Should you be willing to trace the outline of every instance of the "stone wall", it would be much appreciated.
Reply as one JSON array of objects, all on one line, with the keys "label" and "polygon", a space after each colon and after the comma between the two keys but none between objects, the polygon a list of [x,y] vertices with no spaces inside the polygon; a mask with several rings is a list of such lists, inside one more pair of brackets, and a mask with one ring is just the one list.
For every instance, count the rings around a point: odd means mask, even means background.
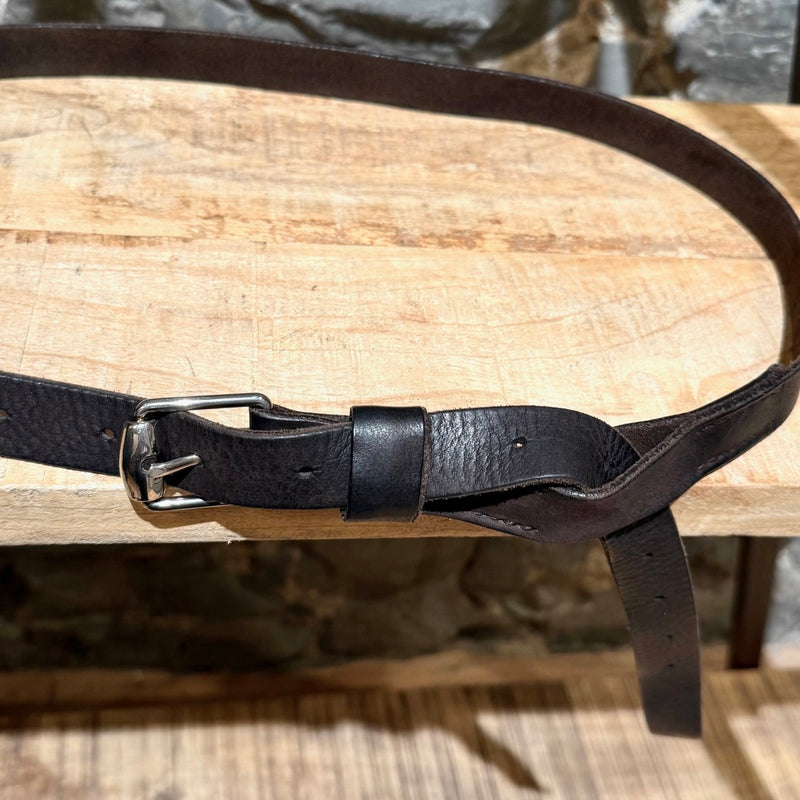
[{"label": "stone wall", "polygon": [[[615,647],[627,642],[626,622],[601,548],[596,542],[578,545],[547,546],[505,537],[488,538],[214,544],[0,548],[0,669],[47,667],[145,667],[182,670],[280,668],[323,665],[364,657],[405,657],[459,646],[482,652],[541,654],[548,652]],[[725,636],[731,596],[734,543],[731,539],[688,540],[703,632],[708,642]]]},{"label": "stone wall", "polygon": [[348,47],[452,63],[494,66],[540,75],[620,93],[685,95],[702,100],[785,101],[789,78],[796,0],[775,0],[767,5],[756,0],[440,0],[265,0],[0,0],[0,22],[71,21],[230,31],[293,41],[324,42]]},{"label": "stone wall", "polygon": [[[505,539],[351,541],[0,549],[0,669],[42,666],[127,666],[190,669],[317,665],[366,656],[407,656],[459,645],[485,651],[529,653],[614,646],[626,641],[625,622],[599,545],[552,547]],[[446,0],[439,3],[405,0],[104,0],[0,0],[0,22],[65,20],[226,30],[292,40],[317,41],[448,62],[497,66],[624,93],[663,94],[713,100],[784,101],[787,89],[795,3],[781,0],[765,5],[752,0],[612,0]],[[724,637],[729,615],[735,547],[733,539],[687,540],[705,639]],[[800,638],[800,540],[783,553],[770,635],[775,639]]]}]

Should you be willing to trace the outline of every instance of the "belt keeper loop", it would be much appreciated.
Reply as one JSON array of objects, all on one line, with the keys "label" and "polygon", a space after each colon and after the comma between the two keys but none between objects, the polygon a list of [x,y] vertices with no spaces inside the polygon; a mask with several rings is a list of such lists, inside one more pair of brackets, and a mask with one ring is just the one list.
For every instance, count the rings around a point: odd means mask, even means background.
[{"label": "belt keeper loop", "polygon": [[350,482],[347,508],[342,512],[345,521],[377,521],[412,522],[420,512],[424,498],[428,464],[429,436],[428,414],[423,407],[356,406],[350,410],[353,430]]}]

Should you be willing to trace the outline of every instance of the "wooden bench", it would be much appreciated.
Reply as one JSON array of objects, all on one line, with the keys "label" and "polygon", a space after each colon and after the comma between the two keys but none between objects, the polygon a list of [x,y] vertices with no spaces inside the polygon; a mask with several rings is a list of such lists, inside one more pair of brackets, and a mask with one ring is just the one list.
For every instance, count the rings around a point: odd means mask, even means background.
[{"label": "wooden bench", "polygon": [[[150,396],[259,390],[297,409],[345,413],[352,403],[420,403],[431,409],[506,403],[550,404],[580,409],[616,423],[691,409],[740,385],[775,360],[783,322],[777,278],[753,240],[710,202],[647,165],[566,134],[512,124],[457,119],[355,104],[213,86],[124,80],[8,80],[0,83],[0,156],[2,369]],[[426,518],[413,525],[343,525],[336,512],[300,513],[223,508],[167,515],[134,512],[118,480],[0,459],[0,545],[339,537],[489,535],[468,525]],[[761,796],[761,765],[742,756],[749,742],[788,745],[791,709],[754,733],[734,702],[729,722],[717,724],[721,689],[735,678],[713,676],[707,695],[707,751],[698,743],[667,743],[647,771],[640,765],[655,752],[633,707],[634,685],[600,675],[572,684],[569,704],[542,705],[555,746],[582,738],[595,766],[590,781],[615,784],[609,796],[643,796],[639,783],[620,789],[599,711],[610,711],[641,775],[701,776],[697,783],[724,796],[718,773],[750,795]],[[800,520],[800,415],[796,414],[774,436],[688,492],[674,507],[682,534],[774,537],[794,534]],[[91,761],[93,777],[73,777],[78,788],[118,779],[117,741],[171,753],[184,727],[162,711],[35,717],[30,727],[4,718],[0,758],[19,796],[54,794],[47,753],[103,751],[103,758],[61,758],[67,772]],[[716,106],[649,100],[645,104],[708,134],[763,170],[794,200],[800,192],[800,111],[788,107]],[[262,706],[175,712],[223,743],[231,725],[262,747],[275,711]],[[30,697],[4,675],[5,696],[25,704],[84,702],[98,687],[96,676],[73,696],[55,679],[22,677]],[[160,701],[164,681],[174,694],[174,675],[130,688],[128,674],[100,695],[100,702]],[[154,788],[210,785],[229,768],[231,752],[219,746],[195,784],[154,767]],[[184,700],[216,697],[214,678],[184,685]],[[769,587],[761,566],[753,559],[742,587]],[[774,697],[758,683],[767,678],[740,678],[742,695]],[[740,592],[740,608],[763,622],[765,591],[757,604]],[[797,701],[794,679],[773,696],[783,704]],[[524,741],[539,741],[527,706]],[[775,547],[755,548],[756,555],[769,563]],[[302,759],[286,761],[305,774]],[[475,724],[467,713],[468,743]]]},{"label": "wooden bench", "polygon": [[[580,409],[615,423],[687,410],[737,387],[775,360],[783,321],[777,280],[755,242],[711,202],[643,163],[569,135],[521,125],[451,118],[351,103],[216,86],[129,80],[9,80],[0,84],[2,268],[0,363],[4,369],[150,396],[260,390],[292,408],[345,413],[353,403],[420,403],[432,409],[489,404],[548,404]],[[343,525],[335,512],[295,513],[227,508],[165,516],[133,512],[118,480],[2,460],[3,544],[344,536],[486,535],[461,523],[424,519],[414,525]],[[693,489],[674,506],[684,535],[791,535],[800,523],[800,415],[795,415],[777,434]],[[720,106],[650,100],[645,104],[713,136],[769,175],[792,199],[800,186],[800,112],[788,107]]]},{"label": "wooden bench", "polygon": [[[343,414],[354,403],[422,404],[430,409],[518,403],[572,407],[617,423],[689,410],[742,384],[775,360],[782,327],[780,292],[770,265],[750,236],[708,200],[645,164],[574,136],[516,124],[459,119],[352,103],[217,86],[116,79],[25,80],[0,83],[0,187],[2,207],[0,366],[7,370],[150,396],[262,390],[284,406]],[[486,535],[486,530],[428,517],[414,524],[344,525],[336,512],[260,511],[230,507],[166,515],[134,512],[118,480],[0,459],[2,544],[393,536]],[[771,438],[692,489],[673,506],[683,535],[791,536],[800,522],[800,414]],[[800,111],[782,106],[724,106],[649,100],[645,104],[710,135],[768,174],[793,199],[800,189]],[[754,547],[756,569],[745,575],[739,605],[758,644],[764,615],[774,546]]]}]

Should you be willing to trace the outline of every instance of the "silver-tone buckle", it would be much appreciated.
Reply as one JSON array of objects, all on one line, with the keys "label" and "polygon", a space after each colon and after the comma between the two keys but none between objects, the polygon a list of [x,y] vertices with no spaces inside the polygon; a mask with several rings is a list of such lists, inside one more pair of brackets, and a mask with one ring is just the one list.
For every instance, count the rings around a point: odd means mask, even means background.
[{"label": "silver-tone buckle", "polygon": [[195,495],[179,495],[172,497],[164,497],[166,476],[202,463],[202,458],[195,453],[166,461],[158,462],[153,417],[175,412],[250,406],[269,409],[272,405],[268,397],[259,393],[214,395],[148,399],[138,403],[133,416],[124,427],[120,452],[120,472],[130,499],[154,511],[181,510],[220,505],[218,501],[208,500]]}]

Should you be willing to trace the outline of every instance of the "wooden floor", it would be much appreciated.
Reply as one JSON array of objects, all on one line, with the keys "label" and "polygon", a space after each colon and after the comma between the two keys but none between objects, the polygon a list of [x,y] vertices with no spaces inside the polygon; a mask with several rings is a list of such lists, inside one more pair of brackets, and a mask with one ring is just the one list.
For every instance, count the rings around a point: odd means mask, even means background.
[{"label": "wooden floor", "polygon": [[762,800],[800,798],[800,671],[769,670],[758,672],[710,672],[705,685],[705,739],[701,742],[650,737],[639,712],[636,687],[632,675],[606,675],[491,687],[334,692],[258,700],[42,713],[16,713],[0,718],[0,796],[5,800],[40,798],[137,798],[156,800],[267,798],[303,800],[422,798],[649,798]]}]

